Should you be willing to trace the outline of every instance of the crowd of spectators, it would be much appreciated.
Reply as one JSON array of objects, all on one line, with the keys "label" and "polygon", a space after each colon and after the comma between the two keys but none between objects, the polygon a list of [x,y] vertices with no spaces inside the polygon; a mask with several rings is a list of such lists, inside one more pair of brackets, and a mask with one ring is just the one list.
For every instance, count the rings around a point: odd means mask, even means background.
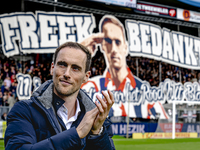
[{"label": "crowd of spectators", "polygon": [[[42,83],[51,78],[50,71],[51,64],[51,60],[52,56],[45,58],[44,55],[40,55],[40,58],[36,59],[34,56],[32,60],[22,61],[11,58],[13,57],[8,58],[4,57],[0,57],[0,106],[9,106],[11,110],[14,103],[18,101],[16,90],[18,82],[17,83],[16,75],[19,73],[28,74],[32,77],[37,76],[41,79]],[[159,86],[160,78],[163,82],[166,78],[168,78],[177,82],[182,82],[183,84],[186,82],[196,82],[200,83],[200,72],[196,70],[186,69],[187,68],[182,68],[165,63],[161,62],[151,59],[140,57],[131,57],[129,54],[127,57],[127,64],[130,69],[134,75],[139,77],[141,80],[145,80],[149,82],[151,86]],[[106,63],[103,55],[98,52],[93,58],[91,68],[91,77],[98,75],[102,75],[106,67]],[[159,65],[161,65],[161,73],[159,71]],[[161,74],[161,78],[160,77]]]},{"label": "crowd of spectators", "polygon": [[18,98],[16,92],[18,82],[16,78],[16,75],[19,73],[28,74],[33,78],[34,76],[38,76],[41,79],[42,83],[51,78],[50,72],[51,60],[41,61],[30,60],[24,61],[16,60],[11,57],[9,58],[3,57],[5,58],[0,57],[0,106],[9,106],[9,110],[11,109],[14,104],[14,103],[18,101]]},{"label": "crowd of spectators", "polygon": [[[162,82],[166,79],[168,78],[176,82],[180,82],[183,84],[186,82],[198,82],[200,85],[200,71],[196,70],[186,69],[188,68],[183,68],[176,66],[163,62],[157,61],[152,59],[140,57],[136,58],[137,57],[131,57],[130,55],[128,56],[127,57],[127,63],[133,74],[136,75],[138,74],[138,77],[143,80],[145,80],[149,82],[151,86],[159,86],[160,81]],[[137,64],[138,61],[138,66]]]}]

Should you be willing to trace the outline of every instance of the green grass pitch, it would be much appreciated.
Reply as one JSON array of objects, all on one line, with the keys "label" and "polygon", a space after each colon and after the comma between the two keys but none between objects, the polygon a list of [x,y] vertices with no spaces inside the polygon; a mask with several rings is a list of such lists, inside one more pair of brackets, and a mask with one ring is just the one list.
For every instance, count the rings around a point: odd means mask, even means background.
[{"label": "green grass pitch", "polygon": [[4,140],[1,139],[0,142],[0,150],[5,150],[4,145]]},{"label": "green grass pitch", "polygon": [[[132,138],[127,139],[123,137],[119,136],[114,136],[113,138],[116,149],[117,150],[199,150],[200,148],[200,139],[198,138],[191,138],[173,139],[134,139],[130,139]],[[0,140],[0,150],[5,150],[4,145],[4,141],[2,140]]]},{"label": "green grass pitch", "polygon": [[123,137],[118,136],[114,136],[113,138],[116,149],[117,150],[200,150],[200,139],[198,138],[190,138],[172,139],[131,139],[127,139]]}]

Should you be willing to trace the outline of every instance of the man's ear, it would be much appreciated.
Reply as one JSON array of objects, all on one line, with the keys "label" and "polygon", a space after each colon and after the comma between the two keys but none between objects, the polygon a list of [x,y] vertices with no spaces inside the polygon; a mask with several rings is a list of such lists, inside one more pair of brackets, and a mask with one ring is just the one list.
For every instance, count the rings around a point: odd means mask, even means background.
[{"label": "man's ear", "polygon": [[87,71],[86,74],[85,79],[84,77],[83,83],[86,83],[88,80],[91,74],[91,71]]},{"label": "man's ear", "polygon": [[126,57],[127,56],[129,52],[128,45],[127,41],[125,41],[124,49],[125,47],[124,51],[125,50]]},{"label": "man's ear", "polygon": [[51,66],[50,74],[53,75],[54,63],[52,61]]}]

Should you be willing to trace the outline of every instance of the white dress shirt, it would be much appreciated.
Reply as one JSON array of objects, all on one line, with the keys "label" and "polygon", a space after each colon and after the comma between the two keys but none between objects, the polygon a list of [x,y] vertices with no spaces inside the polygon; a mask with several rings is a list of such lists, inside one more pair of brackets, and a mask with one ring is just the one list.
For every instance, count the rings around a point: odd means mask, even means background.
[{"label": "white dress shirt", "polygon": [[67,129],[70,129],[72,124],[77,118],[80,112],[81,111],[80,106],[78,99],[76,101],[76,111],[74,116],[72,116],[68,121],[68,111],[66,107],[65,108],[64,104],[58,109],[57,114],[62,120],[64,123]]}]

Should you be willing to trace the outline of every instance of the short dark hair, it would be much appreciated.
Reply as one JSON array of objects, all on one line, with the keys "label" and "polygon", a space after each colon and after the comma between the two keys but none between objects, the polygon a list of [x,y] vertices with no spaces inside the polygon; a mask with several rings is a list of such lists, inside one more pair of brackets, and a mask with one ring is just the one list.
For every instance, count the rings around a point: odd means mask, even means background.
[{"label": "short dark hair", "polygon": [[68,47],[82,50],[84,53],[85,51],[85,53],[87,57],[86,63],[86,67],[85,72],[86,72],[90,70],[91,62],[92,60],[90,51],[84,46],[76,42],[67,42],[63,44],[58,47],[55,52],[53,56],[53,61],[54,65],[56,63],[56,59],[58,54],[60,50],[66,47]]},{"label": "short dark hair", "polygon": [[121,28],[123,34],[124,40],[125,42],[126,38],[126,37],[123,24],[115,17],[107,15],[103,17],[101,21],[101,27],[100,25],[101,32],[103,32],[103,28],[106,23],[112,23]]}]

